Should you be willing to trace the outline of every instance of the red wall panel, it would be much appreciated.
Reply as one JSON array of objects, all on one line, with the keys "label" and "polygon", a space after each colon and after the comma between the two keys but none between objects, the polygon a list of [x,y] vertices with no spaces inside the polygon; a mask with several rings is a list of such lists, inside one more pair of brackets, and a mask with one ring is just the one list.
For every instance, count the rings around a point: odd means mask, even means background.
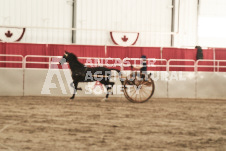
[{"label": "red wall panel", "polygon": [[[215,48],[215,59],[218,60],[225,60],[226,61],[226,48]],[[226,66],[226,62],[223,62],[224,61],[218,63],[220,64],[218,65],[222,66]],[[226,72],[226,68],[219,68],[219,71],[222,72]]]},{"label": "red wall panel", "polygon": [[[107,57],[115,58],[119,58],[123,59],[127,57],[130,58],[140,58],[142,54],[147,56],[147,58],[152,58],[161,59],[161,52],[160,47],[128,47],[112,46],[108,46],[105,53],[105,46],[98,46],[76,45],[68,45],[46,44],[39,44],[17,43],[0,43],[0,54],[10,54],[26,56],[27,55],[36,55],[59,56],[63,56],[65,50],[73,53],[79,57],[88,57],[109,58]],[[172,59],[189,59],[196,60],[197,49],[169,48],[163,48],[162,54],[162,58],[167,60]],[[226,60],[226,48],[215,48],[215,60]],[[208,49],[203,49],[203,53],[204,59],[214,59],[214,51],[213,47]],[[193,68],[177,67],[173,67],[169,70],[176,71],[193,71]],[[22,67],[18,64],[6,63],[0,63],[0,67]],[[27,61],[47,62],[50,60],[43,58],[28,58]],[[49,65],[28,64],[27,63],[27,67],[47,68]],[[20,58],[6,57],[1,57],[1,60],[12,61],[20,61]],[[182,61],[184,62],[172,62],[172,65],[192,65],[192,63]],[[199,71],[213,71],[215,70],[211,67],[207,68],[199,68]],[[149,67],[148,70],[165,70],[165,68],[155,67]],[[201,64],[211,65],[211,62],[202,62]],[[166,64],[163,62],[158,62],[154,65]],[[220,68],[219,70],[225,72],[226,68]],[[221,66],[226,66],[226,63],[220,63]],[[79,60],[83,63],[85,63],[85,60]]]},{"label": "red wall panel", "polygon": [[[73,53],[78,57],[96,57],[101,58],[101,57],[105,58],[105,47],[103,46],[95,46],[77,45],[63,45],[51,44],[49,45],[48,46],[48,55],[51,56],[63,56],[65,51],[67,51],[71,53]],[[54,67],[54,65],[50,67],[55,68],[60,66],[55,65]],[[86,61],[81,59],[80,62],[82,63],[86,63],[84,62]]]},{"label": "red wall panel", "polygon": [[108,46],[107,48],[107,52],[106,57],[116,58],[120,58],[123,59],[127,57],[130,58],[140,58],[141,56],[141,48],[137,47],[128,47],[112,46]]},{"label": "red wall panel", "polygon": [[175,48],[163,48],[162,53],[162,58],[165,59],[169,60],[170,59],[191,59],[195,60],[196,58],[196,54],[197,50],[195,49],[191,49]]},{"label": "red wall panel", "polygon": [[215,59],[218,60],[226,60],[226,48],[215,48]]},{"label": "red wall panel", "polygon": [[[1,43],[0,41],[0,54],[5,54],[5,43]],[[5,61],[6,59],[6,57],[0,57],[1,62],[2,61]],[[0,63],[0,67],[5,67],[5,63]]]},{"label": "red wall panel", "polygon": [[[107,49],[107,53],[106,57],[116,58],[120,58],[123,59],[127,57],[130,58],[139,58],[143,55],[146,55],[147,58],[153,58],[160,59],[161,57],[161,53],[160,48],[150,47],[128,47],[112,46],[108,46]],[[161,68],[157,67],[158,68],[153,67],[149,67],[148,70],[161,70]],[[126,70],[130,70],[132,68],[128,67],[123,68]],[[159,64],[160,64],[160,62],[156,63]]]},{"label": "red wall panel", "polygon": [[[197,50],[195,49],[191,49],[175,48],[163,48],[162,53],[162,58],[167,60],[172,59],[187,59],[196,60],[196,56]],[[171,66],[170,71],[194,71],[194,68],[186,67],[172,67]],[[193,65],[193,63],[184,61],[174,61],[176,62],[171,62],[171,65]]]},{"label": "red wall panel", "polygon": [[[46,44],[36,44],[18,43],[5,43],[5,54],[10,54],[26,56],[27,55],[46,55],[46,51],[47,49]],[[29,64],[27,64],[27,67],[42,68],[46,68],[47,66],[47,65]],[[6,67],[21,67],[21,65],[20,64],[16,64],[12,63],[12,64],[7,63],[5,66]],[[21,59],[12,57],[8,57],[4,60],[8,61],[12,61],[10,60],[17,61],[21,61],[19,60]],[[39,62],[49,61],[43,58],[36,58],[35,62],[36,61],[41,61]],[[30,59],[28,59],[28,61],[33,61]]]},{"label": "red wall panel", "polygon": [[105,57],[105,47],[103,46],[93,46],[77,45],[57,45],[51,44],[49,45],[48,46],[48,55],[55,56],[63,56],[64,53],[66,49],[66,51],[74,53],[76,56],[81,57]]},{"label": "red wall panel", "polygon": [[0,41],[0,54],[5,54],[5,43],[1,43]]},{"label": "red wall panel", "polygon": [[214,55],[213,48],[209,48],[207,49],[203,49],[203,59],[212,59],[210,60],[214,59],[213,53]]}]

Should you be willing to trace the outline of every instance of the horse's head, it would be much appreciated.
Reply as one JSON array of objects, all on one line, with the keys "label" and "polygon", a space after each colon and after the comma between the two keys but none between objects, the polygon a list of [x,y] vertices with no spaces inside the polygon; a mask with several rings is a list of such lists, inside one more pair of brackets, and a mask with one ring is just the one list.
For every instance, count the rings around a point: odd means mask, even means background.
[{"label": "horse's head", "polygon": [[67,62],[69,62],[73,60],[77,60],[77,57],[72,53],[70,53],[66,51],[65,52],[62,58],[59,63],[62,65]]}]

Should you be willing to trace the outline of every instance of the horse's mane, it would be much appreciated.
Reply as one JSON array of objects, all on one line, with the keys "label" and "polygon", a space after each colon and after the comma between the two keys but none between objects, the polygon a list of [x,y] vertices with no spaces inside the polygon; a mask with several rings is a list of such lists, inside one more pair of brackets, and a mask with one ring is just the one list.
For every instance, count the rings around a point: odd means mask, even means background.
[{"label": "horse's mane", "polygon": [[72,53],[69,54],[70,61],[73,61],[74,62],[78,65],[82,67],[84,67],[84,65],[80,62],[78,60],[77,56]]}]

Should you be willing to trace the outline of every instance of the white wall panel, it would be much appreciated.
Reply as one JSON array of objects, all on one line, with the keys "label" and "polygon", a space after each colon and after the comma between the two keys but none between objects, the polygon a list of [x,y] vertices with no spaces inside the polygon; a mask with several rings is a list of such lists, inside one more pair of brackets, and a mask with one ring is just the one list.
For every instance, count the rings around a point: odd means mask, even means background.
[{"label": "white wall panel", "polygon": [[[74,34],[77,44],[113,44],[111,40],[109,32],[112,31],[139,31],[140,35],[136,45],[149,46],[171,46],[171,34],[170,36],[172,21],[172,0],[75,0],[75,21],[77,30]],[[199,8],[199,12],[198,12],[198,0],[175,0],[176,3],[175,8],[176,15],[174,24],[174,32],[179,32],[174,36],[173,45],[176,46],[192,46],[199,45],[213,47],[225,47],[226,36],[226,32],[225,28],[226,24],[226,13],[225,9],[226,5],[226,0],[200,0]],[[18,26],[41,27],[71,28],[73,20],[72,17],[73,2],[69,0],[0,0],[0,26]],[[27,28],[24,37],[20,42],[45,43],[72,43],[72,33],[71,29],[67,30],[59,29],[49,29]],[[198,13],[200,18],[197,18]],[[87,29],[94,29],[92,30],[85,30]]]},{"label": "white wall panel", "polygon": [[[66,0],[0,0],[0,25],[5,26],[12,26],[47,27],[72,28],[72,4]],[[71,30],[59,30],[49,29],[27,28],[27,29],[23,38],[21,41],[24,42],[52,43],[71,43],[72,35]]]},{"label": "white wall panel", "polygon": [[[69,85],[72,81],[71,75],[71,71],[70,70],[66,70],[66,77],[63,70],[51,69],[52,70],[44,69],[25,69],[24,84],[24,95],[27,96],[64,96],[69,98],[73,93],[73,88]],[[76,96],[79,97],[105,97],[106,94],[104,92],[99,94],[89,93],[88,89],[86,86],[88,85],[92,87],[95,83],[82,83],[82,82],[78,84],[78,88],[82,88],[82,91],[78,90]],[[110,95],[110,97],[119,97],[123,95],[116,93],[120,91],[119,90],[115,85],[114,89],[115,95]],[[121,84],[119,80],[116,80],[116,84]],[[98,88],[93,91],[99,92],[103,92],[102,91],[98,91]],[[57,75],[58,71],[60,76],[59,78]],[[68,85],[67,80],[68,79],[70,83]],[[62,84],[61,82],[62,79]]]},{"label": "white wall panel", "polygon": [[[196,84],[196,76],[195,72],[170,72],[169,74],[168,89],[168,97],[171,98],[195,98]],[[174,75],[172,77],[172,74],[176,74]]]},{"label": "white wall panel", "polygon": [[23,96],[23,69],[17,69],[1,68],[0,71],[0,96]]},{"label": "white wall panel", "polygon": [[197,98],[202,98],[217,99],[225,99],[226,97],[225,89],[226,87],[226,73],[224,72],[218,72],[220,73],[214,72],[198,72],[197,75]]},{"label": "white wall panel", "polygon": [[102,29],[102,31],[94,31],[80,30],[76,31],[76,43],[81,44],[113,44],[110,37],[110,31],[136,31],[140,32],[140,36],[138,40],[137,45],[157,46],[170,46],[170,42],[171,22],[172,10],[171,6],[172,4],[172,0],[114,0],[77,0],[76,9],[77,7],[76,22],[76,27],[79,29]]},{"label": "white wall panel", "polygon": [[[197,0],[176,0],[176,10],[175,23],[174,21],[175,26],[174,31],[179,33],[174,36],[174,46],[184,47],[189,46],[196,46],[197,44],[197,23],[198,7],[197,3],[198,4]],[[178,13],[179,11],[179,15]]]},{"label": "white wall panel", "polygon": [[[155,92],[152,98],[192,98],[219,99],[225,99],[226,97],[225,89],[226,81],[226,73],[222,72],[182,72],[182,75],[177,74],[177,77],[172,75],[171,71],[167,76],[167,72],[151,72],[154,74],[152,76],[155,81]],[[49,90],[50,94],[43,94],[43,92],[49,93],[45,90],[43,90],[47,77],[49,71],[50,72],[55,73],[56,69],[50,69],[52,70],[44,69],[25,69],[24,73],[22,69],[18,69],[0,68],[0,79],[2,79],[0,82],[0,96],[23,96],[23,92],[25,96],[64,96],[69,98],[72,94],[71,93],[73,88],[68,85],[67,80],[68,79],[70,83],[72,80],[70,76],[70,70],[66,70],[68,77],[66,78],[64,73],[62,70],[58,70],[62,79],[64,90],[65,88],[65,94],[62,90],[62,85],[60,85],[60,79],[54,74],[51,78],[51,83]],[[85,87],[88,83],[79,83],[78,87],[82,87],[83,91],[78,91],[77,97],[104,97],[106,94],[97,95],[91,94],[87,94]],[[109,97],[124,97],[124,94],[116,94]],[[181,77],[187,80],[176,80]],[[121,84],[117,79],[116,86]],[[119,90],[114,91],[119,93]],[[22,79],[24,74],[24,80]],[[171,78],[173,77],[173,81]]]},{"label": "white wall panel", "polygon": [[[63,85],[60,85],[59,79],[55,73],[56,73],[61,70],[54,69],[50,70],[46,69],[25,69],[24,84],[24,95],[27,96],[69,96],[67,97],[71,96],[70,89],[70,88],[72,88],[67,86],[67,82],[64,76],[63,72],[60,72],[60,75],[63,82]],[[53,73],[52,75],[54,76],[49,76],[50,80],[51,80],[50,82],[55,84],[55,88],[50,88],[47,90],[43,90],[44,85],[48,76],[48,72],[52,72]],[[62,90],[64,88],[60,87],[63,86],[66,91],[66,93],[63,93]],[[52,87],[49,85],[47,85],[47,87]],[[49,93],[48,91],[49,89]],[[34,80],[35,79],[37,80]]]},{"label": "white wall panel", "polygon": [[155,86],[155,90],[153,96],[153,98],[168,98],[168,81],[163,78],[161,78],[162,76],[160,75],[164,75],[168,73],[169,72],[163,71],[154,71],[156,72],[151,72],[152,74],[152,79],[154,80]]},{"label": "white wall panel", "polygon": [[226,24],[226,9],[225,11],[226,5],[226,1],[224,0],[200,0],[199,20],[198,32],[199,40],[199,45],[207,46],[212,47],[226,47],[226,42],[225,44],[226,38],[226,28],[225,30]]}]

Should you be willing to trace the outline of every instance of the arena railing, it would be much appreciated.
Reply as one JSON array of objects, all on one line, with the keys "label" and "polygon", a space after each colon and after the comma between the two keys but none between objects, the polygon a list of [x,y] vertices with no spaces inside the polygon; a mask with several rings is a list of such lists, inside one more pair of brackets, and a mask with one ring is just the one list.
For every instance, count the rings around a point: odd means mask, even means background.
[{"label": "arena railing", "polygon": [[[169,59],[167,62],[167,71],[170,71],[170,68],[174,68],[176,67],[179,68],[177,67],[181,68],[179,67],[184,68],[192,68],[194,72],[195,70],[195,60],[189,59]],[[193,64],[191,65],[183,65],[185,64],[173,65],[171,64],[172,62],[181,63],[181,62],[185,63],[189,63],[189,62]]]},{"label": "arena railing", "polygon": [[[226,70],[226,65],[223,65],[221,67],[220,63],[224,63],[226,64],[226,60],[208,60],[202,59],[204,60],[197,60],[195,64],[195,70],[196,72],[199,71],[199,68],[213,68],[213,72],[219,72],[220,70],[220,68],[225,68]],[[205,65],[201,65],[198,63],[208,63],[206,62],[211,63],[213,64]]]},{"label": "arena railing", "polygon": [[[126,61],[139,61],[142,59],[138,58],[124,58],[123,60],[119,58],[106,58],[88,57],[78,57],[78,59],[85,60],[90,59],[91,62],[95,62],[93,63],[83,62],[85,65],[90,66],[107,66],[107,68],[110,64],[110,67],[120,67],[120,70],[124,70],[124,67],[129,67],[132,65],[130,64],[125,64]],[[24,68],[28,68],[27,65],[28,64],[39,64],[48,65],[48,68],[51,69],[51,65],[54,65],[59,64],[59,60],[63,57],[61,56],[50,56],[32,55],[26,55],[24,61]],[[147,63],[147,67],[154,67],[152,68],[162,67],[167,68],[167,60],[165,59],[159,59],[149,58],[146,61],[151,63]],[[49,61],[28,61],[29,58],[41,58],[41,59],[45,58]],[[116,63],[105,63],[109,61],[116,61]],[[133,65],[136,65],[134,62]],[[159,62],[158,63],[158,64],[155,63]]]},{"label": "arena railing", "polygon": [[[27,55],[26,57],[25,55],[24,64],[24,68],[27,68],[27,64],[39,64],[48,65],[48,68],[51,69],[52,69],[52,65],[58,65],[60,60],[63,57],[61,56],[49,56],[33,55]],[[110,65],[106,63],[106,61],[104,63],[104,60],[115,60],[116,61],[121,62],[123,61],[119,58],[105,58],[89,57],[78,57],[78,59],[85,60],[90,59],[90,61],[95,60],[97,60],[93,62],[95,63],[90,63],[84,62],[84,65],[91,66],[107,66]],[[42,59],[45,58],[49,61],[27,61],[29,60],[26,60],[30,58],[38,58]],[[119,66],[122,71],[123,69],[123,67],[121,63],[119,64],[111,64],[114,68],[115,65],[116,67]],[[68,65],[68,63],[65,63],[65,65]]]},{"label": "arena railing", "polygon": [[[160,67],[167,68],[167,60],[165,59],[159,59],[151,58],[147,58],[146,61],[147,67],[158,68]],[[143,59],[139,58],[124,58],[123,61],[123,67],[131,67],[131,65],[134,66],[138,65],[139,67],[140,63],[140,61]],[[138,61],[139,63],[135,63]],[[132,62],[134,63],[131,63]]]},{"label": "arena railing", "polygon": [[[28,68],[27,65],[28,64],[37,64],[48,65],[49,70],[51,66],[51,58],[56,56],[49,56],[35,55],[27,55],[26,57],[25,55],[24,62],[24,68]],[[36,58],[43,59],[47,59],[49,60],[44,62],[42,61],[28,61],[26,60],[30,58]]]},{"label": "arena railing", "polygon": [[[78,57],[78,59],[85,60],[84,65],[89,66],[105,66],[110,68],[115,67],[120,67],[120,70],[123,70],[122,62],[121,58],[106,58],[90,57]],[[89,63],[90,60],[92,62],[93,59],[95,63]],[[115,60],[115,63],[109,63],[109,61],[113,61],[114,62]],[[91,59],[89,60],[87,62],[87,59]]]},{"label": "arena railing", "polygon": [[[220,72],[220,69],[224,68],[226,72],[226,60],[205,60],[205,59],[194,61],[196,60],[186,59],[171,59],[167,61],[166,59],[158,59],[148,58],[147,61],[153,61],[153,64],[147,64],[147,67],[152,67],[154,68],[163,67],[167,69],[163,71],[170,71],[170,68],[180,67],[185,68],[192,68],[196,72],[201,71],[198,69],[203,68],[213,68],[213,72]],[[0,64],[21,64],[21,68],[30,68],[26,65],[29,64],[36,64],[47,65],[49,69],[53,68],[50,66],[54,65],[59,64],[59,60],[63,57],[61,56],[52,56],[32,55],[28,55],[24,57],[21,55],[1,54],[0,55]],[[139,61],[142,59],[138,58],[124,58],[123,60],[119,58],[110,58],[110,60],[117,61],[118,61],[117,66],[119,66],[122,71],[125,67],[129,67],[132,65],[124,62],[128,61]],[[82,60],[89,59],[94,59],[98,60],[96,64],[90,63],[85,63],[85,65],[92,66],[90,65],[104,66],[109,65],[104,62],[103,63],[104,59],[108,59],[109,61],[109,58],[104,58],[88,57],[77,57]],[[173,65],[172,62],[189,62],[193,64],[191,65],[181,64],[177,65]],[[33,58],[46,59],[45,61],[35,61],[27,60]],[[9,59],[12,58],[19,58],[19,61],[13,61]],[[15,66],[11,65],[8,67],[15,68]],[[204,65],[200,64],[203,63],[208,63]],[[155,63],[158,62],[160,63]],[[116,64],[111,64],[114,65]],[[4,67],[6,66],[1,66]]]},{"label": "arena railing", "polygon": [[[21,64],[21,67],[19,68],[24,68],[23,64],[24,60],[22,59],[24,59],[22,55],[18,55],[4,54],[0,54],[0,58],[4,57],[6,59],[1,60],[3,59],[0,59],[0,64],[8,64],[6,65],[11,64]],[[11,59],[9,58],[13,58],[13,59],[17,58],[21,61],[11,61],[7,59]],[[18,68],[18,66],[14,67],[15,66],[11,66],[13,68]],[[10,66],[6,66],[9,67],[10,67]]]}]

